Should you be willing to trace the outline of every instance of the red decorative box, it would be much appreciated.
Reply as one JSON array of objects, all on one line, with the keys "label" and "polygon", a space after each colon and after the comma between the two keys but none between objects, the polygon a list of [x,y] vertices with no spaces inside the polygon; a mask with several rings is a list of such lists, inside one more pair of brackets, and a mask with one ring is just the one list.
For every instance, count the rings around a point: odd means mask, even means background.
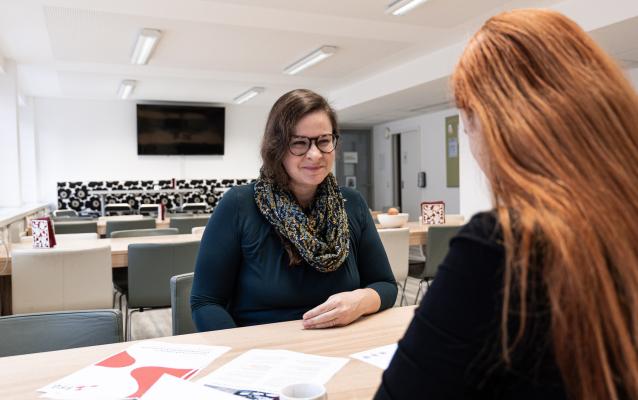
[{"label": "red decorative box", "polygon": [[31,225],[33,240],[33,248],[52,248],[56,246],[56,241],[52,222],[49,217],[44,217],[31,220]]}]

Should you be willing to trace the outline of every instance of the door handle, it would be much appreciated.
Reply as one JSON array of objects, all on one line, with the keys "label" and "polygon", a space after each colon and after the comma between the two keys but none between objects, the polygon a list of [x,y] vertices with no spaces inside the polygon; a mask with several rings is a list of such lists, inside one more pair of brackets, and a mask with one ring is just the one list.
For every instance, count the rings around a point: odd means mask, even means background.
[{"label": "door handle", "polygon": [[421,188],[425,188],[426,186],[426,173],[424,172],[418,172],[417,177],[417,187]]}]

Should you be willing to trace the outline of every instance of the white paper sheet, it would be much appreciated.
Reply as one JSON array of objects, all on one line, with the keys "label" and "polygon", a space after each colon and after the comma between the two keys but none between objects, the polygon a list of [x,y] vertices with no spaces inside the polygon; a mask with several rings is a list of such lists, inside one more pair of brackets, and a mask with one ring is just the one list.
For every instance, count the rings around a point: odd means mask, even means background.
[{"label": "white paper sheet", "polygon": [[37,391],[45,393],[48,398],[82,399],[131,398],[142,396],[163,374],[169,374],[184,379],[189,379],[215,359],[231,348],[223,346],[184,345],[154,341],[147,341],[132,346],[122,351],[46,386]]},{"label": "white paper sheet", "polygon": [[199,380],[197,383],[209,386],[224,388],[232,388],[240,390],[256,390],[271,393],[278,393],[281,388],[289,384],[303,382],[324,384],[350,360],[345,358],[319,356],[283,350],[271,350],[253,349],[244,353],[215,371]]},{"label": "white paper sheet", "polygon": [[397,348],[397,344],[395,343],[389,345],[378,347],[350,355],[350,357],[363,361],[385,370],[388,366]]},{"label": "white paper sheet", "polygon": [[142,396],[141,400],[173,400],[177,399],[200,400],[245,400],[245,398],[240,397],[207,387],[189,382],[170,375],[165,374]]}]

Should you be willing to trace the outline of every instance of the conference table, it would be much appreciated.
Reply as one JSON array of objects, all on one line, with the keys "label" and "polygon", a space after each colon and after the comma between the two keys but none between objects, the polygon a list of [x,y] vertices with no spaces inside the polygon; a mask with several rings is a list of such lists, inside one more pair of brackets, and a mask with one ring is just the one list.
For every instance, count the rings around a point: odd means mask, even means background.
[{"label": "conference table", "polygon": [[[415,306],[394,308],[363,318],[348,326],[321,330],[303,330],[300,321],[294,321],[194,334],[161,338],[156,339],[170,343],[230,346],[231,350],[217,359],[192,379],[196,381],[249,349],[281,349],[325,356],[346,357],[354,353],[393,343],[401,338],[413,316]],[[135,342],[129,342],[58,351],[0,358],[0,368],[4,384],[0,386],[0,399],[37,399],[39,394],[36,390],[63,377],[128,347]],[[351,360],[326,383],[327,392],[329,400],[350,399],[367,399],[373,396],[381,380],[382,369],[355,359]]]}]

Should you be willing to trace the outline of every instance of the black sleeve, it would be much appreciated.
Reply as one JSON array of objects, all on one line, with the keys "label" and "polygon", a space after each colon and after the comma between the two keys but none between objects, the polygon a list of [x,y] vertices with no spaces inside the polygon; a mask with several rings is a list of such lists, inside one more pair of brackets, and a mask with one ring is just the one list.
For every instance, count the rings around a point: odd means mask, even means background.
[{"label": "black sleeve", "polygon": [[375,290],[379,294],[381,301],[381,305],[379,311],[392,307],[396,301],[397,295],[397,285],[386,254],[370,212],[366,203],[362,196],[357,192],[360,204],[359,217],[362,222],[362,230],[359,243],[358,254],[358,267],[361,280],[361,286]]},{"label": "black sleeve", "polygon": [[501,295],[504,248],[494,239],[495,221],[489,214],[478,214],[450,242],[450,249],[404,336],[399,342],[397,351],[383,377],[375,399],[403,399],[416,397],[426,399],[466,399],[472,397],[473,385],[467,384],[474,379],[468,374],[468,368],[479,354],[488,339],[493,333],[494,322],[498,317],[498,296]]},{"label": "black sleeve", "polygon": [[232,298],[236,277],[240,268],[241,258],[241,251],[237,220],[239,203],[235,189],[231,189],[224,195],[215,209],[207,225],[203,235],[196,263],[191,297],[192,318],[199,332],[237,327],[226,307]]}]

